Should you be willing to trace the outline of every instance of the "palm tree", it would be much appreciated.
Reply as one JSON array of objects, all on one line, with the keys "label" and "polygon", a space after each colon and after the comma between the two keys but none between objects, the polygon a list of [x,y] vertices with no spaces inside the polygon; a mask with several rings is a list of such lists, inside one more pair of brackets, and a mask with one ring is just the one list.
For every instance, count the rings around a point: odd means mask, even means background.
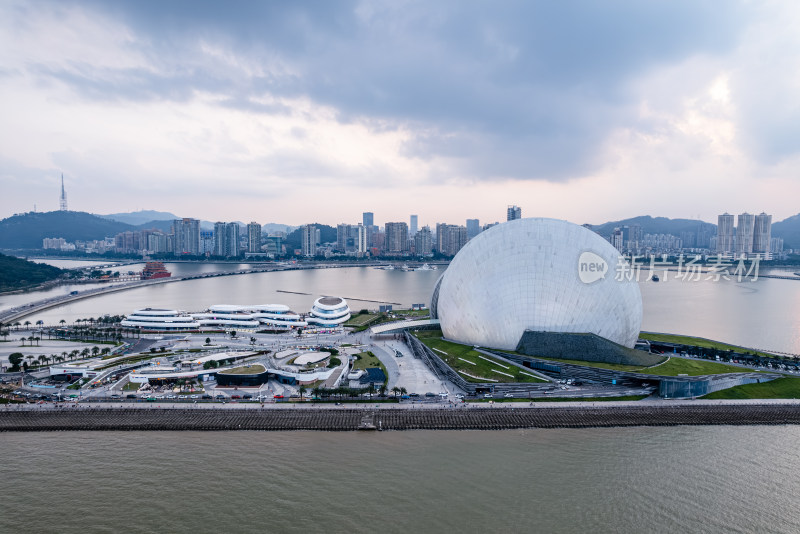
[{"label": "palm tree", "polygon": [[20,339],[22,343],[22,345],[24,348],[26,339],[24,336],[20,338]]},{"label": "palm tree", "polygon": [[379,389],[380,396],[384,397],[385,396],[387,391],[387,387],[385,383],[381,385]]},{"label": "palm tree", "polygon": [[26,320],[24,323],[24,325],[26,328],[27,329],[31,323],[30,321]]},{"label": "palm tree", "polygon": [[304,395],[307,391],[306,387],[302,385],[301,385],[299,389],[299,392],[301,400],[302,400]]},{"label": "palm tree", "polygon": [[29,354],[29,355],[26,356],[26,360],[27,358],[29,362],[29,367],[30,365],[34,359],[34,356]]},{"label": "palm tree", "polygon": [[34,338],[35,343],[36,341],[37,346],[39,346],[40,337],[36,336]]},{"label": "palm tree", "polygon": [[59,322],[59,324],[63,326],[66,322],[64,319],[61,319]]},{"label": "palm tree", "polygon": [[95,346],[93,346],[91,351],[93,356],[97,356],[100,350],[99,347]]},{"label": "palm tree", "polygon": [[400,389],[401,396],[407,394],[407,392],[406,388],[402,387]]},{"label": "palm tree", "polygon": [[400,388],[396,386],[392,388],[390,389],[396,398],[398,396],[400,392]]},{"label": "palm tree", "polygon": [[83,358],[89,357],[90,351],[88,348],[84,348],[80,353]]}]

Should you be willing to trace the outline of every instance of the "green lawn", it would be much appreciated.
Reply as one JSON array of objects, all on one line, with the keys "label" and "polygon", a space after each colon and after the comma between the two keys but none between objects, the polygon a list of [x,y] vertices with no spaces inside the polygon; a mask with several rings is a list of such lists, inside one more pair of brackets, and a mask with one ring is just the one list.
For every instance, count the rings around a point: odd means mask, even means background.
[{"label": "green lawn", "polygon": [[406,309],[408,310],[392,310],[395,315],[419,318],[427,317],[431,314],[429,309],[415,310]]},{"label": "green lawn", "polygon": [[732,373],[753,372],[749,369],[705,360],[700,360],[673,357],[656,366],[644,368],[637,366],[597,362],[589,362],[581,360],[542,358],[549,361],[627,372],[634,372],[657,376],[676,376],[682,373],[691,376]]},{"label": "green lawn", "polygon": [[374,368],[376,367],[382,369],[388,381],[388,377],[389,375],[387,370],[383,363],[375,356],[367,352],[362,352],[355,355],[358,357],[353,364],[353,370],[364,370],[368,368]]},{"label": "green lawn", "polygon": [[776,355],[748,348],[706,339],[696,337],[670,334],[664,334],[641,332],[639,338],[657,342],[663,342],[681,344],[715,349],[724,351],[731,350],[743,353],[751,353],[766,357],[777,357]]},{"label": "green lawn", "polygon": [[94,369],[98,371],[108,369],[121,364],[130,364],[161,357],[170,356],[173,354],[169,352],[165,353],[149,353],[125,357]]},{"label": "green lawn", "polygon": [[229,370],[223,371],[219,374],[243,375],[250,374],[259,374],[265,372],[266,370],[264,366],[260,364],[255,364],[253,365],[247,365],[234,368]]},{"label": "green lawn", "polygon": [[745,368],[728,365],[706,360],[698,360],[672,357],[667,362],[651,368],[643,369],[637,372],[658,376],[676,376],[680,374],[684,374],[692,376],[733,373],[738,373],[751,372],[749,369]]},{"label": "green lawn", "polygon": [[379,314],[375,314],[367,313],[363,314],[353,315],[348,321],[344,323],[344,326],[355,327],[364,327],[375,321],[382,316]]},{"label": "green lawn", "polygon": [[442,333],[436,330],[414,332],[415,336],[433,351],[461,376],[469,382],[478,383],[493,381],[503,383],[528,382],[546,382],[542,379],[525,374],[521,369],[515,366],[477,352],[471,346],[459,344],[447,341],[441,339]]},{"label": "green lawn", "polygon": [[754,384],[746,384],[714,392],[707,395],[701,398],[708,399],[779,399],[800,398],[800,378],[788,377],[784,377],[775,380]]}]

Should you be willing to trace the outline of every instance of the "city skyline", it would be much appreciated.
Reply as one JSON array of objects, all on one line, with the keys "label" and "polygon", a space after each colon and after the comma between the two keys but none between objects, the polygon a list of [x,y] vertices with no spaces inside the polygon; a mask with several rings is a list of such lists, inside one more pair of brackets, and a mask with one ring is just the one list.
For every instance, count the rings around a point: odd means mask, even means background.
[{"label": "city skyline", "polygon": [[0,214],[58,210],[57,192],[62,171],[72,210],[105,213],[151,209],[213,220],[272,220],[300,226],[311,212],[323,214],[326,225],[350,220],[354,198],[388,221],[407,221],[411,212],[423,223],[503,220],[499,207],[514,201],[526,215],[596,223],[636,216],[643,197],[653,215],[714,221],[719,212],[767,211],[779,221],[798,212],[792,200],[800,191],[794,172],[800,157],[798,95],[790,75],[800,40],[793,30],[799,9],[792,3],[727,3],[724,9],[697,3],[591,5],[508,3],[498,6],[456,3],[385,5],[363,2],[318,5],[193,3],[191,11],[177,4],[75,2],[5,3],[0,9],[0,90],[4,120],[0,130],[0,175],[6,195]]}]

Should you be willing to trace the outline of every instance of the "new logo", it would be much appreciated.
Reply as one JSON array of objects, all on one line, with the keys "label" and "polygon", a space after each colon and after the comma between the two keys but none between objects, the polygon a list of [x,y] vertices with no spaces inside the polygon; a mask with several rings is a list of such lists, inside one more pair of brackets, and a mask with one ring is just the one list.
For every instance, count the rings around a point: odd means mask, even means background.
[{"label": "new logo", "polygon": [[586,284],[590,284],[595,282],[604,278],[608,270],[608,264],[601,256],[589,251],[585,251],[580,256],[578,262],[578,273],[580,281]]}]

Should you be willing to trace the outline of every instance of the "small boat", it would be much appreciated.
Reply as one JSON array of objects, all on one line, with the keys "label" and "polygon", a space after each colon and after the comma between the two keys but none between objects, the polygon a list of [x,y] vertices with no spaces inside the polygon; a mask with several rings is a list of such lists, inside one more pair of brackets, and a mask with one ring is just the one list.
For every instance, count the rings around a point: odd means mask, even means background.
[{"label": "small boat", "polygon": [[660,280],[660,279],[657,275],[653,275],[652,277],[652,281],[655,282],[659,282]]},{"label": "small boat", "polygon": [[421,266],[413,270],[418,271],[430,271],[435,269],[431,267],[431,266],[426,263]]}]

